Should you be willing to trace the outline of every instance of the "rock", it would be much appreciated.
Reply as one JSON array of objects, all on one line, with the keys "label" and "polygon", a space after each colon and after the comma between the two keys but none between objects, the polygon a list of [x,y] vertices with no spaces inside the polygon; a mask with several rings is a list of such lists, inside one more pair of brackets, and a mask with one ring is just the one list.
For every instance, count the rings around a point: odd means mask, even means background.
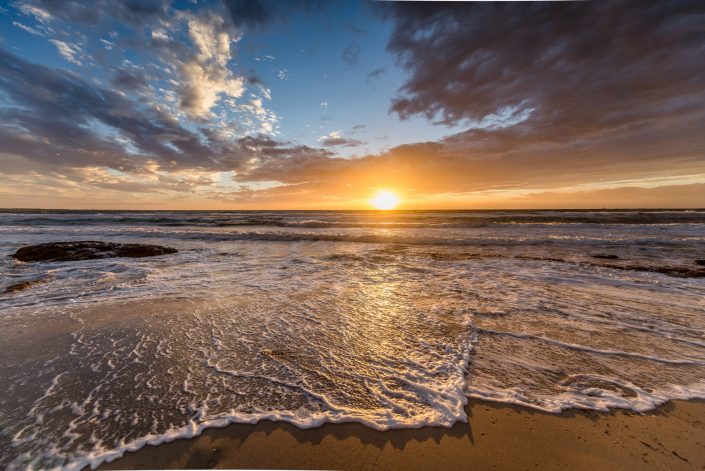
[{"label": "rock", "polygon": [[593,254],[592,256],[593,258],[604,259],[613,260],[617,260],[620,258],[616,255],[612,254]]},{"label": "rock", "polygon": [[701,266],[705,266],[705,259],[698,259],[700,260],[695,260],[694,263]]},{"label": "rock", "polygon": [[36,283],[29,281],[24,281],[9,286],[5,289],[4,293],[9,293],[14,292],[21,291]]},{"label": "rock", "polygon": [[665,275],[682,278],[705,278],[705,269],[697,269],[687,266],[655,266],[633,265],[623,265],[590,263],[588,265],[605,268],[620,270],[631,270],[665,274]]},{"label": "rock", "polygon": [[176,249],[157,245],[139,244],[122,244],[110,242],[90,241],[79,241],[77,242],[56,242],[23,247],[18,250],[11,256],[19,261],[26,262],[71,261],[119,257],[146,257],[177,253]]}]

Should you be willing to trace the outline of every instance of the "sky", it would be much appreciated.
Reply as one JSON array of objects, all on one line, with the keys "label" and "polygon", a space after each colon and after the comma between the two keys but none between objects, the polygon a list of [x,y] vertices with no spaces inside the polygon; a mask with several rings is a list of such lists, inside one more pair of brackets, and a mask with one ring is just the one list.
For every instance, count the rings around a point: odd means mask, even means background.
[{"label": "sky", "polygon": [[0,208],[146,209],[369,209],[371,199],[380,189],[396,193],[400,209],[705,207],[705,5],[702,1],[470,2],[395,2],[288,0],[19,0],[0,3]]}]

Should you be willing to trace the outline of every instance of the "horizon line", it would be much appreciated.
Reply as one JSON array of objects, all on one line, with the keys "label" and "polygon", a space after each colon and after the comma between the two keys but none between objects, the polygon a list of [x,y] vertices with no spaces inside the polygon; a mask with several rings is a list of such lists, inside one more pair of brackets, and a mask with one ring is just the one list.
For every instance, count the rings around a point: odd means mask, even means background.
[{"label": "horizon line", "polygon": [[86,208],[82,209],[72,208],[10,208],[0,207],[0,212],[11,211],[94,211],[128,212],[132,211],[151,212],[214,212],[218,211],[225,212],[248,212],[277,211],[282,212],[286,211],[335,212],[381,212],[428,211],[480,211],[484,212],[495,211],[616,211],[705,211],[705,207],[636,207],[630,208],[626,207],[602,208],[556,208],[544,207],[522,208],[413,208],[377,209],[373,208],[365,209],[124,209]]}]

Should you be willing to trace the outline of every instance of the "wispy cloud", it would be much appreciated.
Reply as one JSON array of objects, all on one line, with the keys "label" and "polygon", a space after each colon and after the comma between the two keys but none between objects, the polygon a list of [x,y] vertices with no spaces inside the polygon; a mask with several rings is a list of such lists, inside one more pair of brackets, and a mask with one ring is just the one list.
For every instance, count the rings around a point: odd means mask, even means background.
[{"label": "wispy cloud", "polygon": [[374,79],[379,79],[386,73],[387,69],[386,67],[382,67],[373,70],[367,74],[367,77],[368,81]]},{"label": "wispy cloud", "polygon": [[31,3],[27,1],[23,1],[17,4],[19,9],[24,15],[32,16],[38,21],[43,22],[47,22],[52,19],[52,15],[45,9],[38,5]]},{"label": "wispy cloud", "polygon": [[82,65],[81,58],[83,56],[83,52],[81,48],[77,45],[68,43],[60,40],[54,39],[49,39],[50,42],[55,45],[59,53],[63,57],[68,61],[77,65]]},{"label": "wispy cloud", "polygon": [[360,45],[356,42],[353,42],[344,48],[341,55],[343,62],[349,66],[353,66],[358,64],[361,51]]},{"label": "wispy cloud", "polygon": [[25,31],[30,34],[37,36],[44,36],[44,33],[36,29],[29,26],[16,21],[13,21],[13,25]]},{"label": "wispy cloud", "polygon": [[277,77],[281,80],[287,80],[289,79],[291,75],[289,71],[286,69],[279,69],[277,73]]},{"label": "wispy cloud", "polygon": [[344,137],[340,131],[333,131],[328,134],[318,138],[318,142],[323,146],[328,147],[353,147],[364,144],[364,143],[358,140],[353,139]]}]

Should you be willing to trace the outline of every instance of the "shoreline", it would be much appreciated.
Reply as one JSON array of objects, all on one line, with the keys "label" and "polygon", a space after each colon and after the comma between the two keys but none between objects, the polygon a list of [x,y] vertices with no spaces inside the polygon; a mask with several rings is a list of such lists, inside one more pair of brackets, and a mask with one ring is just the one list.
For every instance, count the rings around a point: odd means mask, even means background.
[{"label": "shoreline", "polygon": [[655,409],[644,413],[622,410],[606,412],[575,410],[554,414],[510,404],[471,399],[466,407],[469,423],[457,423],[452,428],[431,427],[377,431],[357,423],[327,424],[311,429],[300,429],[286,422],[262,421],[256,424],[232,424],[222,428],[209,428],[197,437],[177,440],[156,446],[148,445],[111,462],[102,464],[98,469],[221,468],[320,469],[537,469],[701,469],[705,467],[705,400],[670,401]]},{"label": "shoreline", "polygon": [[[474,467],[480,469],[636,469],[705,469],[705,399],[672,400],[650,411],[640,413],[624,409],[613,409],[609,412],[588,411],[572,409],[556,414],[519,405],[471,398],[465,408],[469,423],[456,423],[452,428],[432,427],[379,431],[354,422],[325,424],[317,428],[301,429],[287,422],[260,421],[256,424],[231,424],[221,428],[211,427],[192,438],[182,438],[156,445],[147,445],[109,463],[101,463],[100,469],[222,468],[309,469],[452,469]],[[86,307],[73,315],[34,319],[25,318],[21,327],[5,329],[0,336],[7,355],[32,356],[37,354],[36,344],[43,344],[42,352],[48,360],[59,352],[70,348],[69,335],[80,327],[92,335],[102,332],[121,332],[127,328],[139,328],[140,323],[159,322],[166,311],[172,316],[189,315],[196,300],[187,300],[156,300],[135,304],[130,300],[117,302],[108,310],[105,304]],[[29,330],[33,332],[32,338],[23,334]]]}]

